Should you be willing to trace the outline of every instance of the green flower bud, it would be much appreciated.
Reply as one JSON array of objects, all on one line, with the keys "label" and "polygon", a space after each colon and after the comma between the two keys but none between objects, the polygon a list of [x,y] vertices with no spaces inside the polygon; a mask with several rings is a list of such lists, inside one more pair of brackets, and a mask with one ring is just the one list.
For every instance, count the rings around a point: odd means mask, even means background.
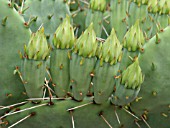
[{"label": "green flower bud", "polygon": [[126,49],[127,48],[128,51],[136,51],[137,49],[141,49],[145,41],[145,39],[142,31],[139,24],[139,20],[137,20],[134,26],[131,27],[125,35],[124,39],[123,40],[123,45]]},{"label": "green flower bud", "polygon": [[148,5],[148,12],[155,13],[157,13],[159,9],[158,6],[158,0],[149,0]]},{"label": "green flower bud", "polygon": [[117,62],[121,60],[122,52],[122,46],[117,38],[116,34],[114,29],[113,28],[110,35],[102,45],[101,50],[98,54],[99,59],[109,63],[112,65],[112,64],[116,64]]},{"label": "green flower bud", "polygon": [[90,24],[90,25],[85,31],[77,40],[74,46],[73,52],[74,51],[75,53],[79,53],[77,54],[84,57],[91,57],[95,56],[96,52],[97,46],[98,45],[96,41],[96,35],[93,29],[93,23]]},{"label": "green flower bud", "polygon": [[46,58],[49,54],[50,50],[48,46],[47,39],[46,41],[46,36],[44,34],[44,29],[43,27],[35,33],[34,32],[31,36],[31,38],[29,42],[27,47],[25,47],[25,53],[28,59],[41,60],[45,60]]},{"label": "green flower bud", "polygon": [[159,13],[160,14],[170,14],[170,1],[168,0],[162,0],[158,3]]},{"label": "green flower bud", "polygon": [[90,3],[90,7],[92,10],[96,10],[99,11],[104,12],[106,8],[106,0],[91,0]]},{"label": "green flower bud", "polygon": [[135,0],[133,1],[139,5],[137,6],[141,6],[141,4],[148,4],[148,1],[150,0]]},{"label": "green flower bud", "polygon": [[73,45],[75,40],[73,27],[72,26],[70,23],[70,17],[67,15],[62,24],[60,24],[60,25],[57,29],[54,35],[53,42],[53,46],[54,44],[55,48],[59,48],[63,49],[68,48],[66,49],[72,48]]},{"label": "green flower bud", "polygon": [[144,76],[142,74],[141,67],[140,69],[138,58],[136,58],[135,62],[128,67],[125,71],[123,71],[121,80],[121,84],[125,86],[127,88],[132,89],[136,89],[140,87],[144,80]]}]

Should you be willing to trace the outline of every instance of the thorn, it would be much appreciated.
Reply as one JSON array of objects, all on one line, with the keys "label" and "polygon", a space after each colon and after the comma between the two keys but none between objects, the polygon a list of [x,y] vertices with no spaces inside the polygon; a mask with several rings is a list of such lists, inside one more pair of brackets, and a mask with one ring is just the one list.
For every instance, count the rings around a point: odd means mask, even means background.
[{"label": "thorn", "polygon": [[140,117],[138,117],[126,109],[124,108],[122,109],[126,111],[124,112],[126,112],[137,119],[138,120],[142,120],[138,118]]},{"label": "thorn", "polygon": [[46,66],[46,70],[48,77],[49,75],[50,80],[48,81],[52,81],[52,78],[49,70]]},{"label": "thorn", "polygon": [[100,115],[105,122],[110,128],[113,128],[103,115],[102,111],[101,113],[100,111],[99,117]]},{"label": "thorn", "polygon": [[45,78],[45,86],[47,87],[49,94],[50,100],[49,104],[50,103],[49,105],[53,105],[55,103],[53,103],[51,98],[53,97],[51,91],[55,94],[55,93],[48,85],[49,81]]},{"label": "thorn", "polygon": [[[33,98],[25,99],[28,101],[41,100],[48,100],[51,98],[49,97],[46,97],[42,98]],[[54,100],[70,100],[72,98],[68,97],[70,98],[56,98],[52,97],[51,99]]]},{"label": "thorn", "polygon": [[2,26],[6,26],[6,24],[8,17],[6,16],[2,21],[1,25],[2,23]]},{"label": "thorn", "polygon": [[101,42],[105,42],[105,39],[99,38],[101,37],[96,37],[96,41],[97,40]]},{"label": "thorn", "polygon": [[110,14],[106,16],[102,19],[105,20],[110,17]]},{"label": "thorn", "polygon": [[20,9],[19,14],[24,14],[25,11],[29,9],[29,7],[27,7],[21,11]]},{"label": "thorn", "polygon": [[26,21],[24,24],[25,27],[29,27],[31,24],[32,23],[36,21],[38,17],[37,16],[35,17],[30,17],[27,23]]},{"label": "thorn", "polygon": [[148,128],[152,128],[150,126],[147,122],[143,117],[142,115],[141,117],[142,119],[147,126]]},{"label": "thorn", "polygon": [[90,103],[83,104],[79,106],[74,107],[69,109],[67,109],[67,111],[71,111],[76,109],[89,105],[94,103],[92,102],[88,102]]},{"label": "thorn", "polygon": [[167,119],[168,115],[164,113],[163,113],[162,112],[162,116],[166,117]]},{"label": "thorn", "polygon": [[9,128],[11,128],[22,122],[28,118],[33,116],[37,113],[33,112],[32,113],[25,117],[21,119],[15,123],[8,127]]},{"label": "thorn", "polygon": [[44,100],[46,93],[46,87],[43,92],[43,97],[42,99],[44,102],[45,98]]},{"label": "thorn", "polygon": [[82,11],[80,10],[82,9],[78,8],[79,9],[71,13],[71,16],[74,17],[78,14],[78,12]]},{"label": "thorn", "polygon": [[28,108],[17,111],[9,113],[6,114],[0,117],[0,119],[3,119],[5,117],[19,113],[29,110],[40,107],[47,105],[47,103],[42,104],[38,105]]},{"label": "thorn", "polygon": [[108,24],[110,24],[110,21],[106,20],[103,20]]},{"label": "thorn", "polygon": [[21,8],[20,11],[22,12],[24,6],[25,0],[22,0]]},{"label": "thorn", "polygon": [[102,29],[103,29],[106,35],[106,36],[110,36],[109,35],[104,26],[102,24]]},{"label": "thorn", "polygon": [[116,111],[116,107],[114,111],[116,116],[116,117],[119,124],[120,125],[121,125],[119,117]]},{"label": "thorn", "polygon": [[0,109],[1,110],[8,108],[14,107],[15,106],[24,104],[28,102],[29,101],[24,101],[26,102],[17,103],[12,105],[6,106],[2,106]]},{"label": "thorn", "polygon": [[135,124],[139,127],[137,128],[141,128],[137,120],[134,120]]},{"label": "thorn", "polygon": [[131,61],[133,62],[135,60],[130,56],[128,56]]},{"label": "thorn", "polygon": [[43,26],[43,22],[38,29],[39,31]]},{"label": "thorn", "polygon": [[73,116],[73,112],[71,111],[69,111],[71,116],[72,124],[72,128],[75,128],[74,117]]},{"label": "thorn", "polygon": [[83,0],[78,0],[81,2],[87,5],[89,5],[89,3]]}]

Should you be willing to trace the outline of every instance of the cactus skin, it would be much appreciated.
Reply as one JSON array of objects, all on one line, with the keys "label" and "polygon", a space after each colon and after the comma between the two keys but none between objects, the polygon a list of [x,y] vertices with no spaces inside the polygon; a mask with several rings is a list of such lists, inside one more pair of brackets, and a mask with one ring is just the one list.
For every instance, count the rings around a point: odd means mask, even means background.
[{"label": "cactus skin", "polygon": [[[9,116],[6,118],[9,122],[9,125],[5,126],[8,127],[18,121],[32,112],[36,112],[36,115],[19,123],[16,127],[20,128],[33,127],[73,127],[70,120],[74,119],[75,127],[94,127],[94,125],[100,128],[108,127],[104,121],[104,116],[109,123],[110,123],[112,128],[123,127],[131,128],[142,127],[140,128],[150,127],[154,128],[161,127],[166,128],[170,127],[169,120],[169,107],[170,109],[169,102],[169,91],[168,93],[169,87],[169,76],[168,71],[169,67],[168,66],[169,60],[168,56],[169,52],[169,43],[168,45],[169,37],[169,28],[165,30],[161,30],[162,33],[157,34],[157,39],[154,38],[147,44],[143,54],[140,55],[141,60],[144,60],[142,64],[142,68],[148,70],[145,71],[147,78],[145,85],[147,86],[142,86],[141,90],[138,96],[135,101],[130,103],[126,106],[120,106],[110,105],[109,102],[99,105],[92,104],[79,109],[74,110],[72,119],[68,111],[66,113],[66,109],[86,103],[93,102],[92,96],[89,100],[85,98],[82,102],[76,102],[70,98],[62,101],[54,101],[55,106],[46,106],[35,109],[29,110],[25,112],[18,114]],[[136,119],[131,115],[124,111],[124,108],[129,108],[128,110],[140,118],[140,120]],[[28,104],[22,106],[21,109],[29,107],[35,107],[35,104],[28,103]],[[147,126],[142,119],[143,117],[150,126]],[[103,110],[103,115],[99,116],[97,115]],[[155,46],[155,42],[157,43],[163,43],[162,45],[159,44]],[[11,111],[17,111],[18,109],[17,107]],[[144,52],[150,49],[151,48],[151,52]],[[118,110],[117,111],[117,115],[113,113],[116,113],[114,110]],[[163,57],[165,59],[159,59]],[[155,62],[149,62],[153,60]],[[48,117],[47,113],[50,113]],[[120,124],[118,123],[120,118]],[[167,43],[164,47],[163,45]],[[145,57],[143,59],[141,56]],[[82,59],[81,63],[84,61]],[[76,55],[79,53],[75,53]]]},{"label": "cactus skin", "polygon": [[33,98],[39,98],[37,97],[41,98],[43,95],[43,89],[45,77],[46,71],[46,62],[44,61],[36,61],[32,60],[24,59],[23,65],[22,69],[23,67],[23,77],[25,82],[24,86],[26,90],[28,97]]},{"label": "cactus skin", "polygon": [[[22,113],[14,115],[8,116],[6,120],[10,123],[6,126],[9,126],[16,122],[22,118],[28,115],[32,112],[36,112],[36,115],[18,124],[16,127],[20,128],[24,127],[25,128],[30,128],[30,126],[34,128],[39,127],[45,128],[50,127],[48,128],[59,127],[64,127],[62,128],[72,127],[72,124],[70,112],[65,110],[70,108],[92,102],[92,98],[86,98],[81,102],[77,102],[73,100],[69,100],[55,101],[53,106],[48,106],[46,105],[41,107],[26,111]],[[105,102],[107,103],[101,105],[91,104],[87,106],[77,109],[74,110],[73,115],[74,120],[75,124],[75,127],[87,128],[87,127],[91,128],[95,126],[94,125],[98,127],[99,128],[107,128],[108,126],[99,114],[102,110],[103,114],[103,115],[113,128],[117,128],[121,126],[123,126],[129,128],[136,128],[136,125],[134,121],[135,119],[134,117],[128,114],[120,108],[114,106],[109,103],[111,102]],[[22,109],[27,108],[29,108],[37,105],[30,103],[29,103],[18,108]],[[121,124],[119,124],[116,117],[114,113],[114,110],[116,110],[121,122]],[[47,121],[42,121],[42,120],[46,120]],[[57,114],[57,119],[56,117]],[[50,120],[49,118],[50,115]]]},{"label": "cactus skin", "polygon": [[100,104],[101,104],[107,101],[114,89],[114,87],[115,81],[114,76],[116,76],[119,68],[119,64],[111,65],[108,63],[103,62],[103,64],[104,65],[100,66],[100,60],[98,60],[96,65],[95,68],[94,73],[95,75],[93,79],[94,96],[94,99],[95,103]]},{"label": "cactus skin", "polygon": [[88,12],[87,13],[85,27],[86,25],[86,29],[93,21],[94,26],[94,30],[96,34],[97,37],[101,37],[102,32],[103,18],[103,12],[105,11],[106,5],[106,0],[91,0],[90,3],[90,8]]},{"label": "cactus skin", "polygon": [[50,72],[52,79],[52,83],[54,87],[55,94],[59,97],[63,97],[66,96],[69,88],[70,76],[70,59],[69,57],[71,53],[70,54],[70,49],[71,49],[75,41],[73,28],[70,23],[70,19],[67,15],[63,22],[57,29],[54,35],[53,42],[54,47],[51,53],[50,64]]},{"label": "cactus skin", "polygon": [[[72,90],[73,96],[75,100],[79,101],[83,100],[83,99],[86,95],[88,93],[89,85],[90,87],[91,77],[90,75],[94,69],[95,64],[97,60],[97,58],[96,57],[90,58],[85,58],[78,55],[74,53],[72,53],[72,56],[70,62],[70,86],[72,86]],[[78,71],[80,72],[77,72]],[[82,76],[84,77],[81,77]]]},{"label": "cactus skin", "polygon": [[[28,28],[29,26],[32,31],[32,32],[36,32],[41,25],[43,24],[43,25],[45,29],[45,34],[49,39],[50,37],[50,42],[52,42],[53,35],[55,31],[59,25],[66,16],[66,14],[70,15],[69,7],[68,6],[66,2],[64,2],[64,0],[30,0],[26,0],[24,7],[25,8],[30,7],[25,11],[24,16],[25,20],[28,24]],[[30,23],[28,22],[30,18],[31,17],[32,17],[31,19],[38,17],[34,20]]]},{"label": "cactus skin", "polygon": [[[30,35],[30,30],[25,28],[24,25],[24,21],[22,17],[18,14],[14,8],[9,7],[8,2],[9,1],[4,0],[0,0],[0,46],[1,44],[0,51],[1,51],[0,58],[1,62],[0,63],[0,75],[1,73],[0,80],[0,105],[3,106],[11,104],[22,101],[23,99],[27,98],[23,84],[20,79],[18,74],[13,73],[16,68],[17,65],[20,71],[21,63],[19,56],[18,51],[22,51],[24,44],[24,43],[28,42]],[[5,22],[3,22],[6,16],[7,18]],[[0,114],[1,115],[2,110]]]},{"label": "cactus skin", "polygon": [[[158,33],[158,35],[154,37],[148,42],[144,45],[144,52],[139,55],[139,59],[141,68],[143,72],[145,75],[145,80],[143,84],[142,85],[141,90],[138,97],[142,98],[132,103],[131,107],[133,111],[137,112],[138,115],[142,115],[142,114],[146,115],[147,119],[147,121],[151,126],[152,127],[156,127],[158,126],[157,121],[159,122],[159,127],[165,127],[165,128],[170,126],[169,121],[169,103],[170,105],[169,96],[169,68],[170,62],[169,58],[170,54],[169,50],[170,44],[168,43],[170,39],[170,26],[169,26],[163,31],[165,32]],[[152,123],[154,119],[155,123]],[[162,115],[167,115],[167,117]]]},{"label": "cactus skin", "polygon": [[111,16],[110,18],[111,28],[114,28],[116,32],[118,38],[121,43],[122,41],[124,36],[127,30],[127,16],[126,12],[128,12],[128,8],[129,4],[128,0],[111,0]]}]

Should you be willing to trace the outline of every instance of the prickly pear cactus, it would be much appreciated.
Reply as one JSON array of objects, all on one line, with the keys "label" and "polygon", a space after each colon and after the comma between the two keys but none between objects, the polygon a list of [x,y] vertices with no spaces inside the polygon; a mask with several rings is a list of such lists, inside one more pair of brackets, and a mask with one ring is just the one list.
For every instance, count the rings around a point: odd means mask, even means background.
[{"label": "prickly pear cactus", "polygon": [[[16,6],[13,1],[8,2],[1,0],[0,17],[1,21],[0,30],[0,39],[2,55],[0,56],[2,61],[0,69],[0,96],[2,103],[0,100],[0,127],[7,128],[11,128],[15,127],[20,128],[35,128],[39,127],[46,128],[71,128],[91,128],[95,127],[100,128],[166,128],[170,128],[170,115],[169,84],[170,80],[169,75],[170,62],[169,58],[170,54],[169,49],[170,31],[170,27],[167,21],[169,14],[169,8],[170,4],[168,0],[164,0],[160,1],[156,0],[98,0],[58,0],[52,0],[48,1],[42,0],[26,0],[25,7],[23,2],[21,6]],[[36,17],[31,17],[29,22],[24,22],[20,15],[28,18],[28,14]],[[29,26],[34,31],[31,36],[29,42]],[[23,97],[20,92],[23,92],[24,88],[28,97]],[[50,62],[48,71],[46,67],[47,57]],[[63,18],[59,26],[58,18],[61,14]],[[47,42],[50,34],[51,45],[49,46]],[[66,14],[67,10],[71,10],[71,16]],[[6,91],[10,91],[15,97],[11,94],[6,96]],[[12,8],[8,8],[14,6],[19,11],[17,12]],[[21,50],[20,55],[20,59],[17,55],[19,50]],[[30,8],[26,11],[28,3]],[[21,71],[19,64],[22,64]],[[53,12],[55,9],[60,11]],[[4,84],[8,81],[8,85]],[[54,16],[57,16],[55,21]],[[71,19],[73,17],[73,24]],[[13,85],[12,87],[10,81]]]},{"label": "prickly pear cactus", "polygon": [[67,94],[69,88],[70,76],[70,59],[71,53],[70,51],[73,45],[75,40],[73,27],[72,26],[70,23],[70,17],[67,15],[62,24],[59,26],[54,35],[53,41],[53,45],[54,47],[51,53],[50,64],[50,71],[52,80],[52,84],[54,87],[55,92],[56,96],[61,97],[65,97]]},{"label": "prickly pear cactus", "polygon": [[44,34],[44,29],[42,26],[36,33],[32,33],[28,46],[25,46],[25,53],[23,57],[22,71],[23,73],[23,82],[26,89],[27,94],[29,97],[36,98],[36,97],[41,98],[43,93],[43,89],[45,77],[46,71],[46,59],[48,59],[48,57],[50,50],[48,47],[48,44],[46,38]]}]

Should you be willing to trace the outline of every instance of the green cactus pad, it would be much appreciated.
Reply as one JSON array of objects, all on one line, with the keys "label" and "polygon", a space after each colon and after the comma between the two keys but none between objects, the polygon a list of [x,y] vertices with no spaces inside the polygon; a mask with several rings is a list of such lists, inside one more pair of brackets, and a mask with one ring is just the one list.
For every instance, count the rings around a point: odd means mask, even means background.
[{"label": "green cactus pad", "polygon": [[1,62],[0,63],[0,75],[1,73],[0,80],[0,106],[3,106],[19,102],[26,98],[25,91],[23,84],[20,79],[19,75],[16,73],[14,76],[14,70],[18,67],[20,71],[21,61],[18,52],[22,52],[23,47],[25,42],[26,44],[29,40],[30,32],[30,30],[24,27],[24,20],[18,13],[14,8],[8,7],[10,6],[7,0],[0,0],[0,46],[1,44],[0,51],[1,51],[0,58]]},{"label": "green cactus pad", "polygon": [[52,42],[53,35],[59,25],[66,16],[66,14],[70,15],[69,7],[66,1],[62,0],[26,0],[25,4],[24,5],[24,9],[27,8],[29,8],[24,12],[24,16],[26,23],[26,27],[30,27],[32,31],[32,32],[36,32],[41,25],[43,24],[43,25],[45,29],[45,36],[46,34],[47,38],[50,38],[50,42]]},{"label": "green cactus pad", "polygon": [[116,84],[116,90],[113,94],[111,102],[116,105],[124,105],[129,103],[133,101],[137,96],[140,90],[140,87],[143,82],[144,78],[142,74],[141,69],[139,65],[138,59],[136,59],[134,63],[129,66],[128,67],[126,70],[124,70],[121,76],[121,80],[120,77]]},{"label": "green cactus pad", "polygon": [[67,93],[69,88],[70,76],[70,59],[69,57],[71,56],[70,49],[73,46],[74,42],[75,41],[73,28],[70,23],[70,19],[67,15],[63,22],[57,29],[54,35],[53,41],[53,45],[54,47],[51,53],[50,62],[50,71],[52,79],[52,83],[54,87],[55,94],[59,97],[63,97],[66,96]]},{"label": "green cactus pad", "polygon": [[88,92],[88,90],[90,86],[91,80],[91,76],[89,75],[93,72],[95,64],[97,60],[97,58],[96,57],[86,58],[78,55],[74,53],[73,52],[71,57],[70,64],[70,84],[72,88],[72,91],[74,99],[79,101],[83,100],[83,99],[86,95]]},{"label": "green cactus pad", "polygon": [[39,98],[43,97],[43,89],[45,77],[46,71],[46,65],[45,61],[41,60],[35,61],[36,60],[32,60],[24,59],[23,64],[22,70],[23,70],[24,87],[25,87],[27,95],[29,96],[27,97],[34,98]]},{"label": "green cactus pad", "polygon": [[[127,113],[124,109],[125,108],[120,108],[113,105],[110,105],[110,102],[106,102],[105,104],[100,105],[92,104],[92,99],[90,98],[86,98],[85,100],[81,102],[77,102],[73,100],[68,99],[60,101],[53,101],[54,105],[50,106],[46,105],[49,103],[46,101],[38,105],[42,107],[40,107],[34,108],[23,112],[8,116],[7,117],[4,121],[8,121],[9,124],[5,127],[8,127],[12,125],[27,116],[31,114],[33,116],[31,116],[25,120],[19,123],[14,127],[23,128],[31,128],[29,127],[37,128],[35,127],[47,128],[47,127],[51,128],[55,127],[60,128],[73,128],[71,127],[85,128],[89,127],[90,128],[95,127],[93,126],[100,128],[105,128],[109,127],[109,125],[113,128],[117,128],[123,126],[129,128],[136,128],[137,126],[135,123],[136,118]],[[19,108],[22,110],[24,109],[39,106],[31,103],[27,103],[27,104]],[[81,105],[85,105],[86,106],[82,107],[68,111],[67,110],[71,108],[81,106]],[[57,119],[56,117],[57,114]],[[46,120],[44,121],[41,120]],[[120,120],[120,125],[119,123]]]},{"label": "green cactus pad", "polygon": [[110,16],[111,15],[110,19],[111,27],[115,29],[117,35],[119,40],[120,40],[121,43],[122,41],[124,36],[127,30],[128,25],[127,22],[127,14],[126,14],[128,11],[129,2],[126,0],[111,0],[111,4],[110,2],[111,8],[111,12]]},{"label": "green cactus pad", "polygon": [[[158,127],[156,126],[163,127],[169,127],[169,106],[170,102],[169,97],[169,87],[170,89],[169,82],[170,78],[169,77],[169,66],[170,62],[169,57],[170,51],[169,53],[170,27],[168,27],[163,31],[165,32],[158,33],[157,36],[153,37],[144,47],[144,53],[141,53],[139,56],[140,65],[142,70],[145,75],[145,80],[143,84],[142,85],[141,90],[138,97],[135,102],[131,105],[132,110],[138,113],[138,115],[145,115],[148,123],[149,123],[151,127]],[[160,124],[156,124],[157,120]],[[155,120],[155,123],[151,121]]]}]

